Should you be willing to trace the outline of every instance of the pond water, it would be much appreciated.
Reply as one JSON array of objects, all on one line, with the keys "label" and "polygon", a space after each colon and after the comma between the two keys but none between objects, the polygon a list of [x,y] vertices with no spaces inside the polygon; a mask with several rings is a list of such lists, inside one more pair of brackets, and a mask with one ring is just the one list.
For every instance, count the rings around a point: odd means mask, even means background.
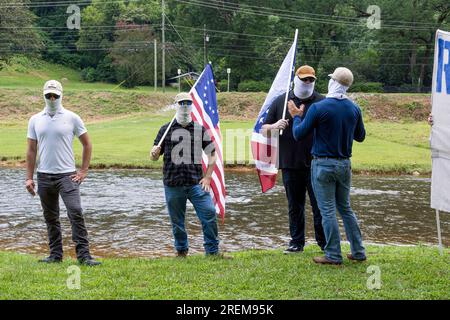
[{"label": "pond water", "polygon": [[[109,256],[139,256],[150,257],[174,255],[170,221],[165,206],[161,170],[109,170],[104,171],[91,171],[81,190],[82,202],[93,255],[102,257]],[[437,244],[435,213],[430,207],[430,179],[406,176],[394,177],[368,176],[353,176],[352,205],[360,222],[364,241],[383,244]],[[233,251],[251,249],[283,248],[288,244],[289,238],[286,197],[280,180],[275,188],[267,194],[262,194],[256,173],[226,172],[227,193],[227,210],[224,224],[219,223],[222,251]],[[48,251],[46,229],[38,197],[31,197],[24,188],[25,171],[21,169],[0,169],[0,249],[45,255]],[[203,252],[201,227],[192,207],[189,203],[186,222],[191,252]],[[61,204],[61,220],[66,254],[74,255],[69,223],[64,206]],[[441,213],[441,226],[444,245],[450,246],[450,214]],[[313,245],[312,214],[308,204],[307,209],[307,241]]]}]

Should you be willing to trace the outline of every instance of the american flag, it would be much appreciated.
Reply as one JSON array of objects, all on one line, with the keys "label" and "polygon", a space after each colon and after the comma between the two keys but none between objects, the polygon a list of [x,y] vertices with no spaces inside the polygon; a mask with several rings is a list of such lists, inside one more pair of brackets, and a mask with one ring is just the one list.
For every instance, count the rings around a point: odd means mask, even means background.
[{"label": "american flag", "polygon": [[[206,129],[215,145],[217,158],[216,165],[213,172],[211,182],[211,190],[216,211],[223,221],[225,212],[225,199],[226,195],[224,175],[224,170],[222,146],[222,136],[220,130],[219,116],[218,112],[214,77],[211,65],[208,63],[199,78],[191,89],[190,94],[193,99],[194,106],[192,110],[192,117],[194,121],[201,125]],[[203,152],[202,161],[203,170],[206,171],[208,160],[206,154]]]},{"label": "american flag", "polygon": [[287,103],[287,95],[294,76],[295,59],[296,53],[298,30],[295,33],[294,41],[278,72],[259,114],[253,130],[251,142],[252,151],[263,194],[275,186],[278,170],[278,133],[266,136],[261,133],[261,128],[265,121],[271,105],[276,98],[282,94],[286,94],[285,107]]}]

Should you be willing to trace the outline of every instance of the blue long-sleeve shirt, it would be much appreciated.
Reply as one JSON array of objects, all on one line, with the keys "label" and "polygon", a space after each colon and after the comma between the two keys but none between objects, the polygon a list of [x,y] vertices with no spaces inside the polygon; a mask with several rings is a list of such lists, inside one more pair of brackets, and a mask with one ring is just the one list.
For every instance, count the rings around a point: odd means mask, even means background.
[{"label": "blue long-sleeve shirt", "polygon": [[319,157],[350,158],[352,155],[352,150],[353,140],[363,142],[366,134],[360,108],[348,99],[341,100],[333,98],[328,98],[312,105],[303,120],[300,116],[294,116],[293,127],[293,135],[295,140],[300,140],[306,137],[309,133],[313,131],[313,139],[312,156]]}]

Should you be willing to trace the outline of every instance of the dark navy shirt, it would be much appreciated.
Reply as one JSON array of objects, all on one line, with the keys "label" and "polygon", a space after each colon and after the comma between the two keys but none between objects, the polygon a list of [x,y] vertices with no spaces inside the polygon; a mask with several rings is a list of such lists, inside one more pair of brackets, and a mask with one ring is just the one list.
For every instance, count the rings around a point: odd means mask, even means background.
[{"label": "dark navy shirt", "polygon": [[304,139],[309,133],[313,132],[313,140],[312,155],[316,157],[350,158],[352,155],[352,150],[353,140],[363,142],[366,134],[360,108],[348,99],[341,100],[333,98],[328,98],[314,104],[309,108],[308,112],[303,120],[298,116],[294,116],[293,135],[296,140]]},{"label": "dark navy shirt", "polygon": [[[285,119],[289,120],[289,123],[286,129],[279,138],[279,161],[278,168],[281,169],[309,170],[311,163],[312,133],[300,141],[294,140],[292,133],[292,127],[293,121],[288,111],[286,111]],[[265,120],[264,124],[273,124],[283,118],[283,114],[285,102],[285,93],[276,98],[270,107],[268,114]],[[313,95],[308,99],[302,100],[296,97],[292,91],[289,91],[288,100],[292,100],[298,108],[301,104],[305,104],[305,114],[307,114],[308,110],[311,105],[324,99],[324,97],[315,91]]]}]

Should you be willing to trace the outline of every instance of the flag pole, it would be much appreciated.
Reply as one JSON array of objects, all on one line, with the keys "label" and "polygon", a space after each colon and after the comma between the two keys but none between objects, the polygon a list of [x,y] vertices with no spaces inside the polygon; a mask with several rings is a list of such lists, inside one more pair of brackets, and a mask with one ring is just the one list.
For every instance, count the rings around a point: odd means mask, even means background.
[{"label": "flag pole", "polygon": [[441,255],[443,255],[443,249],[442,240],[440,224],[440,214],[439,210],[436,210],[437,229],[438,233],[438,246],[440,254]]},{"label": "flag pole", "polygon": [[[294,66],[295,62],[297,43],[298,33],[298,29],[296,29],[294,39],[295,46],[295,50],[293,55],[291,63],[292,69],[291,77],[288,82],[286,90],[286,94],[284,103],[284,107],[282,119],[284,120],[286,117],[286,113],[288,100],[289,90],[291,85],[292,79],[292,73],[294,72],[295,64]],[[281,130],[279,135],[283,135],[283,130]]]},{"label": "flag pole", "polygon": [[157,146],[157,147],[161,147],[162,142],[163,142],[167,135],[176,118],[176,115],[175,115],[169,124],[169,125],[166,130],[159,142]]}]

